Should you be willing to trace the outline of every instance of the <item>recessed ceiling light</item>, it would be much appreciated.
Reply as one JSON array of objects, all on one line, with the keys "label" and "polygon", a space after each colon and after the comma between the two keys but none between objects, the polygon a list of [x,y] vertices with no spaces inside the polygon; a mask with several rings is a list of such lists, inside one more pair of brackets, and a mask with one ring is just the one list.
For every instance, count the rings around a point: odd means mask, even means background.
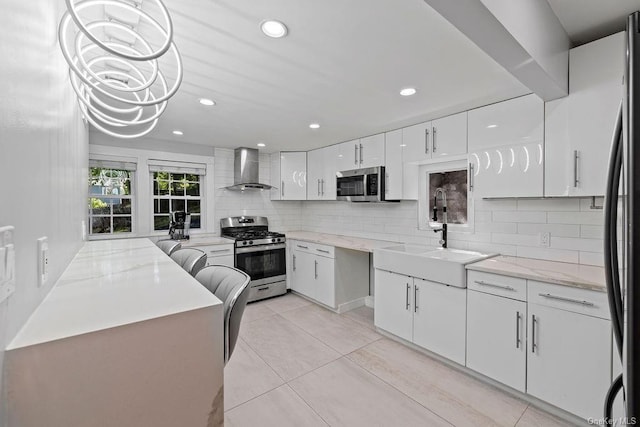
[{"label": "recessed ceiling light", "polygon": [[409,88],[404,88],[400,91],[400,95],[405,96],[409,96],[413,95],[417,92],[415,88],[407,87]]},{"label": "recessed ceiling light", "polygon": [[287,27],[282,22],[274,20],[266,20],[261,23],[261,29],[264,34],[269,37],[274,38],[279,38],[283,37],[287,35],[288,31]]},{"label": "recessed ceiling light", "polygon": [[260,147],[264,147],[267,145],[263,143],[257,143],[257,146]]},{"label": "recessed ceiling light", "polygon": [[312,129],[317,129],[321,126],[317,123],[313,123],[308,126]]},{"label": "recessed ceiling light", "polygon": [[498,126],[495,124],[490,124],[492,125],[488,125],[487,128],[495,128]]},{"label": "recessed ceiling light", "polygon": [[183,134],[183,132],[179,130],[174,130],[172,133],[175,135],[182,136]]},{"label": "recessed ceiling light", "polygon": [[212,106],[216,105],[215,101],[212,100],[207,98],[200,98],[199,101],[202,105],[208,106]]}]

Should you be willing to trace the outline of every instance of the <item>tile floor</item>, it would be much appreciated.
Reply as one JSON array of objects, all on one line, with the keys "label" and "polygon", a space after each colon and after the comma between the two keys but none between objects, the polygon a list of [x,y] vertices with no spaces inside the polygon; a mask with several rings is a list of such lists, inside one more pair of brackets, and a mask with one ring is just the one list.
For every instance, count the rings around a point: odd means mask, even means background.
[{"label": "tile floor", "polygon": [[249,304],[245,312],[241,327],[240,339],[225,372],[225,425],[232,426],[451,426],[463,427],[470,426],[565,427],[566,423],[503,392],[396,342],[383,337],[374,330],[372,309],[364,307],[339,315],[324,309],[292,293],[281,297]]}]

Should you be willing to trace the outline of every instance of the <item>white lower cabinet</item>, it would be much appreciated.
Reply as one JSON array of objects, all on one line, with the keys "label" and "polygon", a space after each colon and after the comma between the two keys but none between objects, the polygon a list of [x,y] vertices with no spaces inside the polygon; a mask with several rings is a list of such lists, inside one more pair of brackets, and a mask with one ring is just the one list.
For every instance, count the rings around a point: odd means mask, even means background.
[{"label": "white lower cabinet", "polygon": [[583,418],[601,419],[606,393],[611,383],[611,321],[536,304],[529,304],[529,338],[527,362],[527,393],[577,415]]},{"label": "white lower cabinet", "polygon": [[291,268],[289,272],[291,290],[338,311],[342,311],[360,305],[364,305],[364,298],[369,295],[369,260],[368,253],[344,249],[305,241],[289,240],[288,243]]},{"label": "white lower cabinet", "polygon": [[526,391],[526,332],[527,306],[526,302],[511,299],[472,290],[468,290],[467,297],[467,367],[507,385],[522,392]]},{"label": "white lower cabinet", "polygon": [[224,265],[234,267],[235,256],[234,255],[234,244],[219,244],[221,245],[198,246],[197,249],[201,250],[206,253],[207,257],[207,261],[206,266],[215,265]]},{"label": "white lower cabinet", "polygon": [[440,355],[463,365],[465,361],[466,295],[466,290],[387,271],[375,269],[375,297],[374,322],[377,327]]}]

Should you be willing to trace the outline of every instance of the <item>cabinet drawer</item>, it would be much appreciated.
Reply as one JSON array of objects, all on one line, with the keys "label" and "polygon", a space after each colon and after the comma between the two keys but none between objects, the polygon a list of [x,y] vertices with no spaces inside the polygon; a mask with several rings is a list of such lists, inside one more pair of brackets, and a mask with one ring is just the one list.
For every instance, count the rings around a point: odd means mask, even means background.
[{"label": "cabinet drawer", "polygon": [[215,265],[223,265],[227,266],[234,267],[234,263],[235,259],[234,255],[230,254],[228,255],[212,256],[208,256],[206,266]]},{"label": "cabinet drawer", "polygon": [[234,248],[233,244],[222,244],[220,245],[198,246],[197,249],[201,250],[206,253],[208,257],[222,256],[229,255],[234,255]]},{"label": "cabinet drawer", "polygon": [[310,242],[300,241],[295,241],[291,244],[294,250],[331,258],[335,258],[335,249],[333,246],[329,246]]},{"label": "cabinet drawer", "polygon": [[469,289],[522,301],[527,301],[527,283],[526,279],[512,277],[470,270],[467,270],[467,288]]},{"label": "cabinet drawer", "polygon": [[528,285],[528,301],[532,303],[596,317],[604,319],[610,319],[607,295],[605,292],[592,291],[584,289],[538,282],[529,280]]}]

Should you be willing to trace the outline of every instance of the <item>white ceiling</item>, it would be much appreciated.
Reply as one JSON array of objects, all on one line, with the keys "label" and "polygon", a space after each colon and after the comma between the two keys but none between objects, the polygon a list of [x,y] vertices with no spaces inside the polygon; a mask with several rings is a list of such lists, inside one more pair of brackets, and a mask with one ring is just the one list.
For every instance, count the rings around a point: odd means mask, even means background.
[{"label": "white ceiling", "polygon": [[[421,0],[324,0],[320,1],[278,0],[164,0],[173,18],[176,43],[182,55],[185,71],[183,82],[150,137],[163,140],[233,148],[241,146],[255,147],[258,142],[266,143],[262,151],[306,150],[392,129],[530,92],[518,81]],[[631,10],[640,8],[640,0],[548,0],[572,39],[579,42],[610,27],[609,22],[622,20]],[[259,26],[264,19],[279,19],[287,24],[290,34],[282,39],[269,39],[261,33]],[[417,87],[419,93],[411,97],[400,97],[398,91],[405,86]],[[218,105],[205,108],[197,102],[200,97],[212,98]],[[317,131],[307,126],[314,121],[322,125]],[[172,135],[174,129],[183,130],[184,136]]]},{"label": "white ceiling", "polygon": [[568,34],[574,45],[580,45],[626,29],[626,17],[633,12],[640,10],[640,0],[547,0]]},{"label": "white ceiling", "polygon": [[[330,0],[316,1],[284,0],[164,0],[174,19],[175,41],[183,57],[185,73],[180,91],[171,100],[157,127],[150,137],[223,147],[254,146],[260,141],[266,144],[265,152],[314,148],[400,127],[408,124],[530,92],[421,0]],[[269,39],[260,32],[259,23],[268,18],[283,20],[289,28],[289,35],[282,39]],[[406,86],[415,86],[419,93],[412,97],[400,97],[399,90]],[[218,104],[207,109],[196,102],[199,97],[213,98]],[[321,129],[312,130],[307,126],[313,122],[321,123]],[[184,130],[182,138],[172,135],[172,129]]]}]

